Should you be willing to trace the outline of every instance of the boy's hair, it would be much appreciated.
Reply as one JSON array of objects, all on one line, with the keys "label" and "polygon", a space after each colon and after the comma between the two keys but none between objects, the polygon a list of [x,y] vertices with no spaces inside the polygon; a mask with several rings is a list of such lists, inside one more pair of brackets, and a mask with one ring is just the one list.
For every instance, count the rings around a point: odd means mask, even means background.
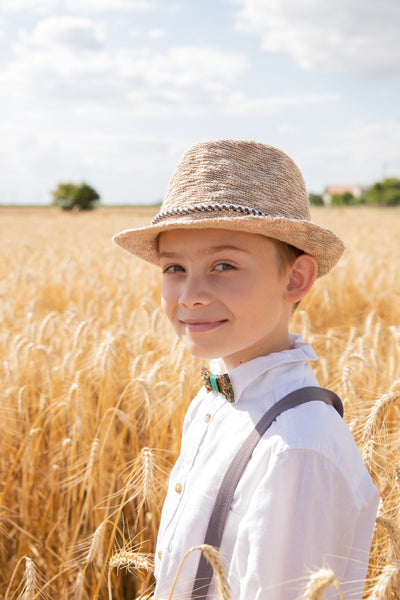
[{"label": "boy's hair", "polygon": [[273,238],[269,238],[273,243],[277,251],[278,265],[278,271],[280,275],[283,275],[287,267],[291,266],[293,264],[297,257],[304,253],[304,251],[299,249],[294,246],[289,244]]}]

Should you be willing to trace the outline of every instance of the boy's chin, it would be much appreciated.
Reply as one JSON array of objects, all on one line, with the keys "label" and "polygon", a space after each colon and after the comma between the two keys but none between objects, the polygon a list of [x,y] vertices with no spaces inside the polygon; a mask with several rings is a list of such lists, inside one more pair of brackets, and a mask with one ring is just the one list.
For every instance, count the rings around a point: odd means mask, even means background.
[{"label": "boy's chin", "polygon": [[184,346],[186,350],[190,353],[193,358],[204,360],[208,360],[209,361],[215,359],[220,358],[220,354],[215,351],[207,350],[195,347],[191,344],[187,344],[182,340]]}]

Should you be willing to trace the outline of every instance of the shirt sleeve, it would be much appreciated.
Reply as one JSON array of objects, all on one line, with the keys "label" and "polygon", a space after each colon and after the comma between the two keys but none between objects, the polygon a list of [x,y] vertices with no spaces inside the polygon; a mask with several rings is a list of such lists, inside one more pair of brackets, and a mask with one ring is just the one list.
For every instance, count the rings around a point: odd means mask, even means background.
[{"label": "shirt sleeve", "polygon": [[[301,595],[310,574],[321,567],[331,567],[340,580],[344,577],[353,544],[353,539],[360,508],[351,487],[339,469],[325,456],[313,450],[305,449],[287,449],[276,456],[266,472],[253,491],[247,509],[239,522],[238,533],[234,547],[229,575],[233,597],[237,600],[293,600]],[[346,589],[352,599],[361,598],[360,583],[353,582],[352,587]],[[337,598],[333,590],[326,593],[327,598]]]}]

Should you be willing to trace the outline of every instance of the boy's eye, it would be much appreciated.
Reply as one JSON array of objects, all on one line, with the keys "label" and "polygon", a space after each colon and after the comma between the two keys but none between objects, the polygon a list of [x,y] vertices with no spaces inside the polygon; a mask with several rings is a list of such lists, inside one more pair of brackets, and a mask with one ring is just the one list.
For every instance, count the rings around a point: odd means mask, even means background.
[{"label": "boy's eye", "polygon": [[232,265],[228,263],[220,263],[215,266],[215,270],[220,271],[233,270],[235,267]]},{"label": "boy's eye", "polygon": [[163,273],[167,273],[182,272],[185,270],[180,265],[170,265],[166,267],[163,269]]}]

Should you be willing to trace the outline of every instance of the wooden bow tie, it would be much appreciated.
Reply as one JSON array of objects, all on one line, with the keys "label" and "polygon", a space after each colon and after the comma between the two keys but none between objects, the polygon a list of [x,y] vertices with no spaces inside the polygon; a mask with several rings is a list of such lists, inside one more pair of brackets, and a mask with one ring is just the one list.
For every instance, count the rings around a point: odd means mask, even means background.
[{"label": "wooden bow tie", "polygon": [[222,394],[230,403],[234,403],[234,394],[231,382],[228,374],[223,374],[218,376],[211,373],[206,367],[202,366],[200,369],[203,383],[204,386],[208,392],[213,391],[213,390]]}]

